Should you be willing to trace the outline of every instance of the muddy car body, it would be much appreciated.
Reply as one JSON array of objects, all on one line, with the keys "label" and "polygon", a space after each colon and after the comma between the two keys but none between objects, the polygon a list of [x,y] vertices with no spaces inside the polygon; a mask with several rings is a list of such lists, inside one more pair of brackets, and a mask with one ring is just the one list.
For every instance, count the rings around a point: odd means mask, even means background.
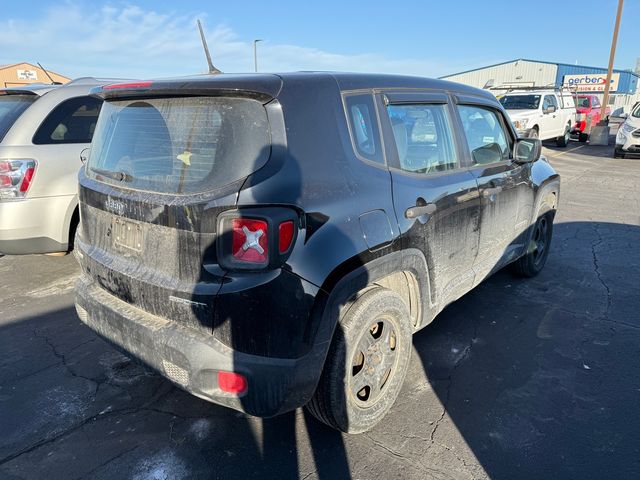
[{"label": "muddy car body", "polygon": [[430,323],[440,311],[498,269],[514,262],[524,275],[536,275],[546,259],[559,192],[559,177],[540,155],[540,140],[518,139],[499,102],[488,93],[454,83],[410,77],[359,74],[295,73],[288,74],[220,75],[109,86],[93,92],[105,100],[87,166],[80,173],[81,224],[75,245],[82,272],[76,287],[79,318],[130,355],[137,358],[196,396],[258,416],[272,416],[307,404],[319,419],[346,432],[362,432],[378,422],[393,403],[403,382],[411,347],[411,334]]}]

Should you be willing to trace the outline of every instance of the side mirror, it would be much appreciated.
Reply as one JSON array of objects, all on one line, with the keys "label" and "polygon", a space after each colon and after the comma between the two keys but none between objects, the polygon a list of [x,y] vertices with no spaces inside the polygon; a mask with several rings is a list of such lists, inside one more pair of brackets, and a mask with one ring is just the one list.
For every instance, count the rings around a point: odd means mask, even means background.
[{"label": "side mirror", "polygon": [[548,107],[544,110],[544,113],[548,114],[550,113],[554,113],[556,111],[556,107],[552,105]]},{"label": "side mirror", "polygon": [[80,153],[80,160],[82,164],[86,164],[87,161],[89,156],[90,150],[89,146],[88,148],[84,148]]},{"label": "side mirror", "polygon": [[514,161],[519,164],[532,163],[536,161],[540,158],[542,150],[542,144],[539,139],[525,138],[521,138],[516,141],[514,149]]}]

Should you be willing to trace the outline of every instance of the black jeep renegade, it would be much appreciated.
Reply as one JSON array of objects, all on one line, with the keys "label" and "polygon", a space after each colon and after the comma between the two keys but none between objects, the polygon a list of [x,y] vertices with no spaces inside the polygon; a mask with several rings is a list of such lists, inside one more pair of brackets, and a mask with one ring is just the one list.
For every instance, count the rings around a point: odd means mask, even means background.
[{"label": "black jeep renegade", "polygon": [[543,157],[539,140],[517,138],[507,115],[492,94],[449,82],[410,77],[360,74],[295,73],[287,74],[217,75],[110,85],[92,91],[104,101],[88,162],[80,174],[80,225],[75,248],[83,273],[76,286],[79,318],[114,344],[198,397],[258,416],[271,416],[306,405],[318,419],[344,432],[362,432],[374,426],[392,406],[401,388],[410,357],[412,333],[428,325],[445,306],[509,263],[520,275],[535,276],[543,267],[548,255],[559,192],[559,177]]}]

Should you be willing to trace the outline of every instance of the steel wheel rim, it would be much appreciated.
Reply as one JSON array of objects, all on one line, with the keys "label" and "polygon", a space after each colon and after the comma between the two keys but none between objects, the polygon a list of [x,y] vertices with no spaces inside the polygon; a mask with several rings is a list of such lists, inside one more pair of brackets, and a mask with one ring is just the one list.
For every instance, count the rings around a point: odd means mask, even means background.
[{"label": "steel wheel rim", "polygon": [[348,393],[356,405],[362,408],[368,408],[374,405],[383,397],[396,370],[398,359],[399,341],[397,328],[388,316],[380,316],[371,322],[359,339],[349,365],[347,388]]}]

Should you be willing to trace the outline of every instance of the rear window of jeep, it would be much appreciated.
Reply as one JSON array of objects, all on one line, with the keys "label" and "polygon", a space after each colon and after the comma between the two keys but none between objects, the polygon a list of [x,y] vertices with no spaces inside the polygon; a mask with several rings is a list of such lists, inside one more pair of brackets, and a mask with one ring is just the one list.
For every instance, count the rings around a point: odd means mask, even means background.
[{"label": "rear window of jeep", "polygon": [[252,99],[217,97],[174,97],[164,98],[109,101],[104,104],[94,137],[88,167],[88,174],[98,180],[126,188],[172,194],[190,194],[214,189],[243,178],[260,168],[268,160],[270,149],[270,132],[266,111],[261,103]]}]

